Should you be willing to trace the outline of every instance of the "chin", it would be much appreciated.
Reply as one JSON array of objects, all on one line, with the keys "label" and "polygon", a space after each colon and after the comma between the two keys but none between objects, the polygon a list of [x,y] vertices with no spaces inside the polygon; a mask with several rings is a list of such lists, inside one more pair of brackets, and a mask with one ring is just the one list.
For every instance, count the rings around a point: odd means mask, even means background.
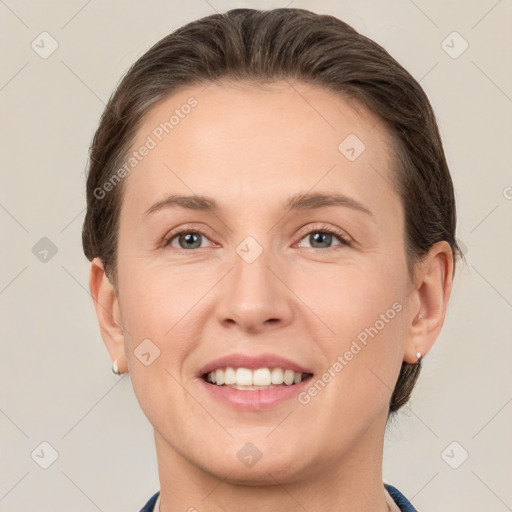
[{"label": "chin", "polygon": [[[296,460],[294,461],[282,461],[270,460],[264,461],[262,457],[253,467],[246,467],[238,461],[235,463],[226,461],[219,470],[213,473],[217,478],[228,481],[233,484],[244,486],[274,486],[276,481],[280,483],[293,481],[299,479],[301,469]],[[211,468],[206,468],[211,472]]]},{"label": "chin", "polygon": [[[303,446],[298,446],[293,450],[289,445],[284,451],[282,446],[273,445],[267,439],[266,443],[262,441],[253,443],[244,441],[236,441],[228,447],[223,446],[215,453],[210,453],[207,459],[203,455],[197,465],[204,471],[222,480],[226,480],[237,485],[256,486],[263,486],[274,485],[278,482],[289,482],[305,478],[311,464],[304,457]],[[210,461],[215,461],[214,465]]]}]

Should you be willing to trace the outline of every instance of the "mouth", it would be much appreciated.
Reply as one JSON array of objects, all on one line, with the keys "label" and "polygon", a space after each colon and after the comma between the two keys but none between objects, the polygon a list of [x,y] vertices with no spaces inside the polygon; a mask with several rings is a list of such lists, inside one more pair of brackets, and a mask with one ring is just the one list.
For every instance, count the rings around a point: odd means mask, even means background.
[{"label": "mouth", "polygon": [[258,412],[271,409],[293,399],[310,384],[313,374],[312,369],[292,360],[277,354],[269,353],[261,354],[233,353],[218,358],[201,367],[196,375],[208,397],[219,403],[239,411],[251,411]]},{"label": "mouth", "polygon": [[265,367],[253,369],[242,367],[227,367],[217,368],[202,375],[203,380],[208,384],[219,387],[226,387],[241,391],[262,391],[276,388],[294,386],[312,378],[313,373],[295,371],[291,368],[273,367]]}]

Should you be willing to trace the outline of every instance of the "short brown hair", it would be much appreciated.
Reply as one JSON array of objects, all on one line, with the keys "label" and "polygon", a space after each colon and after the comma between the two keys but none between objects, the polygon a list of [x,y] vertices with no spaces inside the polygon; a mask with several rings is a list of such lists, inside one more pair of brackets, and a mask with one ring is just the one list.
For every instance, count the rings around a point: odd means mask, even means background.
[{"label": "short brown hair", "polygon": [[[405,246],[411,276],[416,265],[436,242],[446,240],[452,248],[454,264],[460,251],[455,238],[456,216],[453,186],[433,110],[425,93],[415,79],[379,45],[334,16],[316,14],[302,9],[281,8],[271,10],[235,9],[223,14],[215,14],[189,23],[160,40],[133,64],[108,102],[91,145],[87,187],[87,211],[83,226],[83,248],[88,259],[101,258],[109,278],[117,288],[116,263],[119,215],[122,198],[123,182],[101,198],[97,192],[119,170],[145,114],[160,100],[186,86],[230,80],[260,84],[292,79],[326,88],[363,105],[381,120],[392,138],[396,169],[393,178],[402,201],[405,215]],[[395,412],[408,401],[422,365],[403,363],[389,406],[389,413]]]}]

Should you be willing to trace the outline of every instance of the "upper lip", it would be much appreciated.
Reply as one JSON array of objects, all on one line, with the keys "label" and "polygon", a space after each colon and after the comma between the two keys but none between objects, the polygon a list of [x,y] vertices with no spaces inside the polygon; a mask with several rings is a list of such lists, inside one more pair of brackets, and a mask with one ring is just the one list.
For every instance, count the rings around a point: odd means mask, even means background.
[{"label": "upper lip", "polygon": [[209,362],[199,369],[199,377],[207,374],[216,369],[222,369],[227,367],[255,369],[262,368],[277,368],[290,369],[297,373],[313,373],[311,370],[295,362],[281,356],[274,354],[269,354],[251,355],[239,353],[235,353],[224,356]]}]

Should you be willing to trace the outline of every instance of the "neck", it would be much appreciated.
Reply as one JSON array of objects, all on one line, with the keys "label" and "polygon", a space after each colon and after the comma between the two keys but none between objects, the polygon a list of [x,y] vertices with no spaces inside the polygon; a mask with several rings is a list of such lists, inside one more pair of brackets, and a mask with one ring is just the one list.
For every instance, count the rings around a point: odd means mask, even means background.
[{"label": "neck", "polygon": [[249,482],[234,478],[235,470],[216,475],[184,458],[155,430],[155,437],[160,483],[160,512],[174,512],[178,510],[212,512],[243,508],[256,512],[271,512],[278,510],[285,512],[295,512],[299,510],[321,510],[325,512],[388,512],[396,509],[385,489],[382,480],[383,439],[387,416],[383,415],[341,456],[334,456],[309,463],[303,468],[287,472],[271,470],[260,472],[257,480]]}]

